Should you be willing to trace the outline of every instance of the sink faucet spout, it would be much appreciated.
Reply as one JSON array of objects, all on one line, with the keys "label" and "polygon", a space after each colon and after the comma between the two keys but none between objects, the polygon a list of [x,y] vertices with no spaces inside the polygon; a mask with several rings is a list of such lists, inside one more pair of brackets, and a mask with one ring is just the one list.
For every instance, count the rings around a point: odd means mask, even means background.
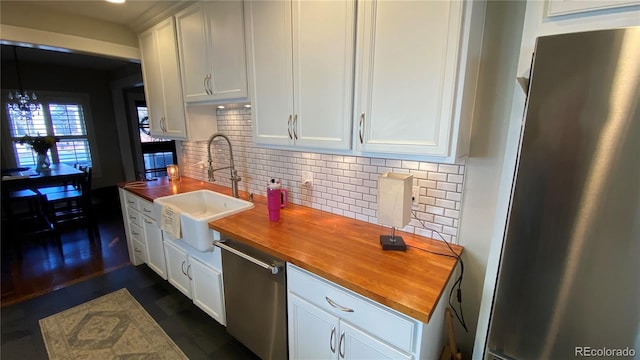
[{"label": "sink faucet spout", "polygon": [[[207,147],[208,153],[208,178],[210,182],[215,181],[215,177],[214,175],[215,171],[226,169],[230,169],[230,178],[232,186],[232,193],[234,197],[238,198],[238,183],[241,179],[237,174],[234,164],[233,152],[231,143],[228,137],[220,133],[215,133],[209,138]],[[218,137],[222,137],[227,143],[229,147],[230,161],[230,165],[228,166],[213,169],[212,163],[211,146],[212,142]]]}]

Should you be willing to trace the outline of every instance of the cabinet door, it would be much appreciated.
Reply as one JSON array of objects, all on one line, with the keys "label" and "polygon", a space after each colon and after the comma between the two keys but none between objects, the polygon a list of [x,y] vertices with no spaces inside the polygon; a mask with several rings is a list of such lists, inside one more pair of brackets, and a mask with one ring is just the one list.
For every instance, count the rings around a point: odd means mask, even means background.
[{"label": "cabinet door", "polygon": [[454,96],[463,3],[456,1],[365,1],[359,3],[359,46],[357,96],[357,106],[354,115],[357,149],[362,152],[368,152],[444,156],[448,155],[453,117]]},{"label": "cabinet door", "polygon": [[179,67],[175,28],[173,18],[170,18],[159,26],[157,30],[158,38],[158,56],[162,73],[162,82],[164,95],[165,111],[165,116],[163,137],[177,139],[185,139],[187,135],[186,130],[185,113]]},{"label": "cabinet door", "polygon": [[355,1],[294,1],[293,6],[293,40],[294,120],[293,129],[296,146],[331,149],[351,149],[351,120],[353,105],[353,90],[355,26]]},{"label": "cabinet door", "polygon": [[191,287],[190,280],[187,274],[188,261],[186,252],[174,245],[169,241],[164,242],[164,247],[167,270],[167,277],[168,281],[189,298],[191,298]]},{"label": "cabinet door", "polygon": [[207,34],[205,7],[204,2],[199,2],[176,14],[176,29],[179,49],[181,69],[183,84],[184,100],[188,102],[206,100],[210,97],[207,91],[207,85],[208,77],[211,73],[208,55]]},{"label": "cabinet door", "polygon": [[390,346],[384,342],[351,325],[347,322],[340,320],[340,334],[338,344],[338,351],[341,357],[345,359],[387,359],[391,360],[408,359],[412,359],[411,355],[398,350]]},{"label": "cabinet door", "polygon": [[142,57],[142,64],[145,93],[149,110],[150,124],[152,134],[163,138],[186,139],[185,113],[182,94],[174,21],[172,17],[143,33],[139,38]]},{"label": "cabinet door", "polygon": [[288,296],[288,321],[289,343],[289,354],[292,359],[338,359],[339,325],[338,318],[299,297],[289,291]]},{"label": "cabinet door", "polygon": [[193,302],[205,312],[216,320],[222,325],[226,325],[226,319],[224,303],[224,298],[222,278],[222,274],[194,258],[189,258],[189,266],[186,271],[192,277],[192,288]]},{"label": "cabinet door", "polygon": [[248,49],[252,88],[254,142],[258,144],[288,145],[293,143],[290,125],[293,119],[292,41],[291,34],[291,1],[245,1],[245,22],[247,27]]},{"label": "cabinet door", "polygon": [[150,124],[150,131],[155,135],[162,134],[162,123],[165,116],[164,98],[161,71],[158,56],[158,45],[157,36],[155,30],[151,29],[141,34],[139,38],[144,86],[145,96],[148,109]]},{"label": "cabinet door", "polygon": [[143,220],[144,232],[147,246],[148,256],[148,260],[147,262],[148,266],[164,279],[167,280],[167,275],[165,257],[162,233],[159,227],[154,220],[144,215]]},{"label": "cabinet door", "polygon": [[210,65],[212,73],[210,83],[211,96],[212,100],[247,99],[247,78],[243,13],[243,6],[242,1],[208,1],[206,2],[209,34],[208,42]]}]

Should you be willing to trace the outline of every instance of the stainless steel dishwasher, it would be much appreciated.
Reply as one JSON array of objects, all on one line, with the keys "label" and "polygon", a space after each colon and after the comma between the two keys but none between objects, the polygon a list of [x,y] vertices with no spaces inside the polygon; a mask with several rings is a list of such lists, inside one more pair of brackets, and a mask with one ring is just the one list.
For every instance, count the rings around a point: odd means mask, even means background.
[{"label": "stainless steel dishwasher", "polygon": [[226,239],[213,243],[222,249],[222,261],[227,328],[228,332],[263,360],[278,359],[284,359],[288,358],[287,337],[286,268],[283,261],[240,242]]}]

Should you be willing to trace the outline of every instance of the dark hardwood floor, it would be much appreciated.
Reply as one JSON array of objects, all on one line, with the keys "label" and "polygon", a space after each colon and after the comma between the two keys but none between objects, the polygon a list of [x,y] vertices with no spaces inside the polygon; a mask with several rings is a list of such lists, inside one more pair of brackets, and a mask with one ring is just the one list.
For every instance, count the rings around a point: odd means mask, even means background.
[{"label": "dark hardwood floor", "polygon": [[[11,231],[13,224],[2,223],[1,290],[1,306],[5,307],[82,281],[128,265],[129,259],[123,222],[116,188],[108,188],[96,192],[94,199],[94,211],[99,236],[95,236],[91,241],[88,228],[70,229],[61,235],[62,251],[51,242],[48,236],[33,238],[25,236],[20,229]],[[27,223],[24,231],[29,231]]]},{"label": "dark hardwood floor", "polygon": [[22,256],[18,255],[12,242],[24,240],[18,236],[6,237],[3,223],[2,249],[2,307],[0,311],[0,358],[4,360],[48,359],[38,320],[119,289],[126,288],[182,350],[189,359],[258,359],[253,353],[228,334],[225,328],[201,310],[189,299],[145,265],[135,266],[130,264],[117,191],[98,196],[94,202],[100,237],[92,244],[85,228],[65,232],[62,237],[62,255],[56,246],[48,246],[34,241],[20,247]]}]

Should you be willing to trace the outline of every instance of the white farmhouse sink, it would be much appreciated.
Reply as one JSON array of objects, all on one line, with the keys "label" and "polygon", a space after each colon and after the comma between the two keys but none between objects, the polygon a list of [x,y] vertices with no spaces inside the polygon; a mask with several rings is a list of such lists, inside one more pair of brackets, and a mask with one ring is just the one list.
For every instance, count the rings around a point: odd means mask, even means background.
[{"label": "white farmhouse sink", "polygon": [[162,197],[160,197],[154,200],[154,205],[158,221],[158,226],[160,226],[163,206],[168,205],[178,209],[180,213],[180,217],[182,240],[189,245],[200,251],[208,251],[212,249],[213,233],[208,226],[208,222],[247,210],[254,207],[253,203],[209,190],[200,190],[196,191]]}]

